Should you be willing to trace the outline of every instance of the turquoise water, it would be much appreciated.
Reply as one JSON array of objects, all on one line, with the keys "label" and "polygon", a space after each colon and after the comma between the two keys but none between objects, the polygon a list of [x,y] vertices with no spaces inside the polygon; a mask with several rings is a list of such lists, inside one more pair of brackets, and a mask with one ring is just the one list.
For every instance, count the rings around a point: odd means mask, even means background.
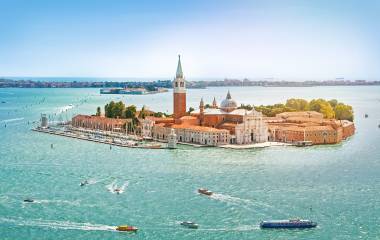
[{"label": "turquoise water", "polygon": [[[101,106],[110,100],[121,100],[140,107],[144,104],[154,110],[171,111],[171,92],[155,95],[135,96],[99,95],[97,89],[0,89],[0,115],[0,239],[335,239],[378,239],[380,235],[379,223],[380,203],[380,108],[380,87],[333,87],[289,88],[231,87],[232,97],[242,103],[259,105],[282,102],[291,97],[308,98],[336,98],[354,107],[357,133],[347,141],[335,146],[316,146],[308,148],[276,147],[257,150],[230,150],[226,149],[181,147],[175,150],[150,150],[121,148],[73,139],[49,135],[30,131],[34,121],[38,120],[40,113],[58,114],[72,103],[74,107],[64,112],[62,119],[70,118],[74,113],[94,113],[97,106]],[[317,229],[303,230],[260,230],[257,223],[265,219],[284,219],[292,217],[308,218],[319,222]],[[225,96],[228,88],[188,89],[188,104],[196,107],[202,96],[209,103],[215,95],[219,103]],[[137,234],[131,234],[112,231],[111,226],[130,224],[141,228]],[[197,230],[183,229],[178,223],[185,220],[196,221],[201,227]],[[201,196],[195,192],[200,187],[206,187],[217,193],[212,199]],[[124,192],[119,195],[110,192],[114,185],[124,186]],[[37,203],[27,204],[22,200],[29,197],[36,199]],[[85,179],[90,179],[90,184],[84,187],[78,185]],[[370,118],[362,117],[367,112]]]}]

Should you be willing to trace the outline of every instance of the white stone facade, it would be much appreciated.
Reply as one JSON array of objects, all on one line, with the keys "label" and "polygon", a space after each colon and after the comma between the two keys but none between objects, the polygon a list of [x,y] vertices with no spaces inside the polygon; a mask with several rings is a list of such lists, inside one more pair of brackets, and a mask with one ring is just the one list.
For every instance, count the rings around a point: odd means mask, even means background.
[{"label": "white stone facade", "polygon": [[236,144],[243,144],[260,143],[268,141],[268,128],[267,123],[264,122],[261,111],[260,113],[254,110],[253,110],[248,114],[244,115],[243,120],[243,122],[235,126],[235,138]]}]

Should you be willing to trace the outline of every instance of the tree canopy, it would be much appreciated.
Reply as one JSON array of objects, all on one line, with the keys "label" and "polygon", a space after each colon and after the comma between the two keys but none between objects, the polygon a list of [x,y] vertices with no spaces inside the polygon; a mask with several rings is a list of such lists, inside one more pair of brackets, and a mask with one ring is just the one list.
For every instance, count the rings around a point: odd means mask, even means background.
[{"label": "tree canopy", "polygon": [[[285,104],[280,103],[272,105],[265,105],[255,106],[255,110],[261,112],[265,115],[269,117],[273,117],[280,113],[285,112],[311,111],[315,111],[323,114],[324,118],[330,119],[335,118],[339,120],[346,120],[353,121],[353,110],[351,106],[341,103],[334,99],[328,101],[323,99],[314,99],[310,101],[310,102],[304,99],[298,99],[292,98],[287,100]],[[253,108],[250,104],[246,105],[242,104],[237,108],[250,110]]]},{"label": "tree canopy", "polygon": [[125,108],[125,104],[121,101],[120,101],[116,103],[113,101],[109,102],[111,103],[105,105],[105,116],[111,118],[117,118],[117,117],[121,118],[123,117],[123,113]]}]

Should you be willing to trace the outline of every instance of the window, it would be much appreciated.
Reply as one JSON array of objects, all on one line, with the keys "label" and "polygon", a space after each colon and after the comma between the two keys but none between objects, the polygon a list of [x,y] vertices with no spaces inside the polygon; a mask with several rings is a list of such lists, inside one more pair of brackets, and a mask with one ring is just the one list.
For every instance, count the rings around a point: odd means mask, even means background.
[{"label": "window", "polygon": [[184,82],[180,82],[180,87],[184,87]]},{"label": "window", "polygon": [[175,87],[178,87],[178,82],[175,82]]}]

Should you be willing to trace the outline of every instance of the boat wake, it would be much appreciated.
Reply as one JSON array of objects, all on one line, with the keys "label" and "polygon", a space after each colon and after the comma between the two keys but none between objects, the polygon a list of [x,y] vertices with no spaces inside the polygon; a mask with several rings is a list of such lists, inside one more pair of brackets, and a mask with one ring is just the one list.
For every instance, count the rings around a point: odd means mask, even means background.
[{"label": "boat wake", "polygon": [[118,187],[116,183],[118,182],[115,179],[113,182],[108,185],[106,185],[106,187],[108,190],[110,192],[116,194],[114,193],[120,194],[124,192],[127,187],[128,187],[129,183],[128,181],[124,182],[124,184],[119,187]]},{"label": "boat wake", "polygon": [[37,219],[18,219],[4,218],[0,218],[0,222],[3,223],[15,225],[20,226],[27,226],[34,227],[49,228],[69,230],[73,230],[94,231],[115,231],[115,226],[111,226],[98,224],[86,223],[81,223],[66,221],[43,220]]},{"label": "boat wake", "polygon": [[105,178],[99,179],[92,178],[90,178],[87,180],[87,184],[90,185],[91,185],[103,182],[109,179],[109,177]]},{"label": "boat wake", "polygon": [[80,200],[71,201],[65,200],[57,200],[39,199],[34,199],[34,201],[30,203],[22,202],[25,204],[51,204],[62,205],[66,205],[79,206],[80,204]]},{"label": "boat wake", "polygon": [[71,104],[61,107],[59,107],[57,113],[63,113],[75,107],[74,106],[73,104]]},{"label": "boat wake", "polygon": [[229,195],[217,193],[215,193],[211,195],[210,198],[223,202],[225,202],[231,204],[239,205],[246,204],[253,204],[253,202],[251,200],[245,199],[240,198],[231,196]]},{"label": "boat wake", "polygon": [[285,212],[281,211],[273,206],[269,204],[262,202],[258,201],[254,201],[231,196],[225,194],[215,193],[210,196],[211,200],[212,199],[227,203],[228,204],[237,206],[242,207],[247,210],[257,212],[257,209],[260,209],[260,211],[266,210],[275,211],[279,214],[286,216],[288,215]]},{"label": "boat wake", "polygon": [[6,123],[18,121],[24,120],[24,118],[12,118],[14,119],[9,119],[1,120],[0,123]]}]

